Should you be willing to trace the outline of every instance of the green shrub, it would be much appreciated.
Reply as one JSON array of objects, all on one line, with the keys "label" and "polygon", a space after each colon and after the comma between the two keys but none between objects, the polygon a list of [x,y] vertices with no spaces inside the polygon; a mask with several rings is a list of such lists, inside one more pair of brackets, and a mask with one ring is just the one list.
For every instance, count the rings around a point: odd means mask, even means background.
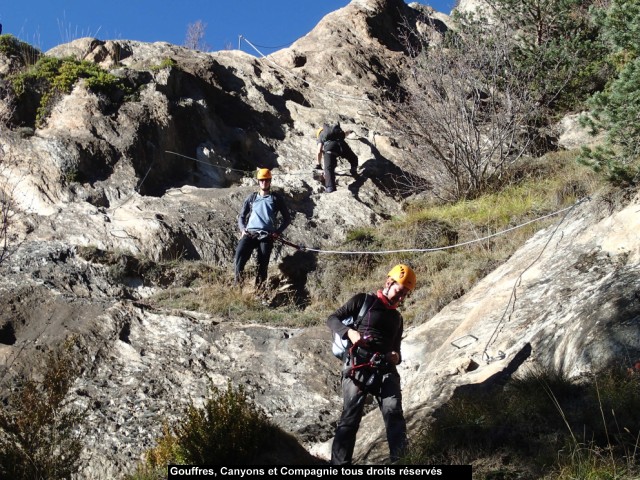
[{"label": "green shrub", "polygon": [[71,343],[67,342],[61,350],[51,354],[48,360],[41,380],[29,379],[16,391],[12,394],[7,404],[0,404],[0,478],[56,479],[69,478],[79,470],[82,447],[81,434],[78,429],[83,419],[83,414],[66,402],[65,398],[80,370],[71,350]]},{"label": "green shrub", "polygon": [[265,414],[257,408],[247,397],[242,388],[234,390],[229,383],[226,391],[213,390],[213,398],[207,401],[203,408],[197,408],[192,405],[187,409],[186,422],[176,427],[175,432],[182,456],[188,464],[249,464],[255,456],[265,444],[264,437],[270,427]]},{"label": "green shrub", "polygon": [[640,179],[640,159],[638,154],[640,146],[640,129],[637,121],[640,110],[640,42],[637,34],[640,28],[640,7],[636,0],[613,0],[607,10],[595,10],[594,18],[600,27],[600,35],[608,47],[611,60],[619,69],[618,77],[609,83],[606,89],[593,95],[588,104],[590,112],[582,118],[583,125],[590,127],[593,133],[604,132],[606,136],[604,145],[593,149],[584,147],[579,160],[604,175],[613,184],[623,186],[637,184]]},{"label": "green shrub", "polygon": [[152,71],[158,71],[167,68],[177,67],[177,62],[173,59],[169,57],[167,57],[163,59],[159,65],[155,65],[148,68]]},{"label": "green shrub", "polygon": [[[497,472],[505,469],[504,458],[508,461],[512,477],[507,476],[502,478],[628,478],[619,474],[633,471],[640,427],[640,378],[621,369],[609,369],[577,382],[571,381],[561,372],[550,370],[531,370],[522,378],[508,380],[506,384],[457,394],[434,414],[435,419],[419,436],[405,461],[416,464],[454,463],[458,462],[487,464],[486,458],[494,456],[496,462],[490,469],[474,470],[474,478],[497,478]],[[583,472],[572,477],[569,472]]]},{"label": "green shrub", "polygon": [[10,34],[0,35],[0,53],[1,53],[10,58],[15,58],[19,60],[21,65],[24,66],[33,65],[42,56],[42,52],[36,48],[26,43],[19,40]]},{"label": "green shrub", "polygon": [[595,171],[601,173],[613,184],[623,186],[637,184],[640,179],[640,157],[638,153],[640,146],[640,129],[636,120],[640,111],[640,59],[636,59],[627,64],[621,72],[619,78],[612,82],[608,89],[593,96],[590,103],[592,110],[589,116],[585,116],[581,118],[583,125],[589,127],[594,134],[602,131],[606,132],[605,144],[594,148],[583,147],[579,160],[583,164],[590,166]]},{"label": "green shrub", "polygon": [[11,77],[12,86],[18,96],[24,95],[28,90],[34,90],[40,97],[40,102],[36,116],[36,124],[41,124],[49,113],[54,100],[61,95],[70,93],[73,87],[80,79],[84,79],[87,87],[91,90],[104,93],[109,95],[121,91],[123,95],[131,93],[129,88],[117,77],[107,72],[95,64],[87,61],[79,61],[72,58],[61,59],[54,57],[41,56],[33,67],[26,71]]},{"label": "green shrub", "polygon": [[170,463],[184,464],[235,465],[252,464],[260,451],[270,445],[270,439],[276,429],[267,419],[265,414],[250,401],[242,388],[234,389],[229,382],[225,391],[212,387],[212,395],[200,409],[192,403],[187,408],[184,419],[172,427],[166,427],[155,448],[147,452],[145,465],[139,466],[135,478],[139,479],[163,469]]}]

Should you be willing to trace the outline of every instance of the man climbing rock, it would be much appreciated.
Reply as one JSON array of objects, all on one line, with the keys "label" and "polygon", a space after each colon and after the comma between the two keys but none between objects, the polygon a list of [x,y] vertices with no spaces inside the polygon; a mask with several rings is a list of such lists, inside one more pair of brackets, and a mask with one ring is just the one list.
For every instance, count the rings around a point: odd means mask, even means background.
[{"label": "man climbing rock", "polygon": [[330,193],[336,190],[335,177],[335,172],[338,157],[346,158],[350,165],[350,172],[354,179],[358,177],[357,166],[358,168],[358,158],[345,140],[349,132],[343,131],[339,123],[331,125],[325,124],[322,129],[318,130],[317,135],[316,168],[323,166],[325,182],[325,192]]},{"label": "man climbing rock", "polygon": [[[243,270],[253,251],[257,249],[257,272],[255,284],[259,289],[267,278],[269,261],[273,247],[273,240],[279,236],[291,223],[291,217],[282,195],[271,191],[272,174],[268,168],[260,168],[257,173],[257,179],[259,183],[259,190],[249,195],[244,202],[238,218],[238,225],[241,235],[235,254],[234,262],[235,268],[235,284],[242,283]],[[281,216],[281,222],[277,225],[278,212]]]},{"label": "man climbing rock", "polygon": [[[375,298],[368,310],[361,315],[359,313],[369,294],[361,293],[355,295],[328,317],[327,324],[332,331],[344,339],[349,339],[351,346],[345,359],[342,377],[343,409],[335,431],[331,456],[331,464],[342,465],[351,465],[358,430],[364,410],[366,397],[370,394],[375,397],[384,420],[391,461],[396,462],[402,455],[407,445],[406,424],[403,413],[400,380],[396,367],[401,361],[400,345],[403,332],[403,319],[397,308],[400,302],[416,287],[416,276],[412,268],[404,264],[398,264],[389,271],[384,287],[375,294]],[[341,321],[350,317],[359,318],[359,321],[349,327]]]}]

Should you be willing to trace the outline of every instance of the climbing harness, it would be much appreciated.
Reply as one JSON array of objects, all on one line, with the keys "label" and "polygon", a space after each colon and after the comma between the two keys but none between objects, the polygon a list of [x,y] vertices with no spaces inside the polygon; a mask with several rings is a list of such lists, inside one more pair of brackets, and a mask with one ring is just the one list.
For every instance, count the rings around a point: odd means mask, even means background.
[{"label": "climbing harness", "polygon": [[[386,369],[390,365],[385,358],[385,355],[379,352],[375,352],[371,355],[365,348],[371,337],[365,336],[349,348],[346,364],[350,365],[343,371],[344,376],[349,378],[358,385],[361,391],[371,393],[379,387],[382,380],[382,370]],[[364,381],[356,380],[355,373],[360,370],[366,371],[368,375]],[[356,363],[359,357],[369,357],[364,362]],[[361,352],[366,354],[365,356]]]},{"label": "climbing harness", "polygon": [[261,230],[246,230],[245,233],[246,236],[252,239],[263,240],[267,238],[275,238],[273,233],[267,231]]},{"label": "climbing harness", "polygon": [[304,245],[297,245],[289,241],[284,239],[278,234],[272,232],[268,232],[263,230],[253,230],[251,231],[247,230],[245,234],[247,237],[261,241],[267,238],[270,238],[275,241],[276,240],[281,243],[277,246],[274,256],[274,260],[280,258],[281,252],[282,244],[293,247],[298,250],[304,251],[305,249]]},{"label": "climbing harness", "polygon": [[[364,336],[357,342],[351,346],[348,350],[347,363],[351,366],[347,369],[350,376],[356,370],[364,368],[380,368],[384,366],[388,366],[383,354],[379,352],[370,353],[366,348],[370,340],[370,336]],[[361,363],[356,363],[359,357],[363,357],[368,355],[368,359]]]}]

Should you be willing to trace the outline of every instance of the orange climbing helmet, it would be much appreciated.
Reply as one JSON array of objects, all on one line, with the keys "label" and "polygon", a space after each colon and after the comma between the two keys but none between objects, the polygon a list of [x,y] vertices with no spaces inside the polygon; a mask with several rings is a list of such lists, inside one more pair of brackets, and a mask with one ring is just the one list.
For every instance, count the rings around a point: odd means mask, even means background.
[{"label": "orange climbing helmet", "polygon": [[412,268],[407,265],[403,264],[398,264],[391,269],[388,274],[388,277],[404,287],[411,291],[415,288],[417,279],[415,273]]},{"label": "orange climbing helmet", "polygon": [[272,175],[270,170],[266,168],[260,168],[257,173],[257,179],[259,180],[272,179]]}]

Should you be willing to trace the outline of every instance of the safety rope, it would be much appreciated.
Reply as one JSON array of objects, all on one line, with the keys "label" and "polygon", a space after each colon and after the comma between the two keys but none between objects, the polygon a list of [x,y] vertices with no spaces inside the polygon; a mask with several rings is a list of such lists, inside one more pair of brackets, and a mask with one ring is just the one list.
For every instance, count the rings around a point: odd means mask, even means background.
[{"label": "safety rope", "polygon": [[106,211],[112,212],[120,208],[126,204],[137,192],[138,194],[143,183],[149,174],[152,168],[155,160],[151,162],[151,163],[144,176],[138,185],[134,188],[134,192],[129,195],[120,203],[117,206],[106,209]]},{"label": "safety rope", "polygon": [[[252,175],[253,171],[241,170],[223,166],[213,164],[199,160],[199,159],[184,155],[176,152],[165,150],[165,153],[167,153],[191,160],[192,161],[206,165],[212,167],[226,170],[239,172],[246,176]],[[116,206],[106,210],[111,212],[116,210],[120,208],[126,204],[135,194],[140,192],[142,185],[148,176],[156,160],[153,160],[150,165],[142,179],[139,183],[134,189],[134,193],[132,193],[128,196],[120,203]]]},{"label": "safety rope", "polygon": [[[204,164],[211,167],[243,173],[245,177],[246,176],[251,176],[254,174],[254,170],[242,170],[224,166],[211,164],[186,155],[171,151],[164,151],[167,153],[191,160],[195,162]],[[306,171],[302,172],[286,172],[287,175],[308,175],[310,174]],[[337,170],[337,172],[346,172],[346,170]],[[272,168],[271,170],[276,170]]]},{"label": "safety rope", "polygon": [[244,36],[240,35],[240,39],[245,41],[249,45],[265,60],[272,64],[279,70],[298,80],[312,88],[323,92],[333,97],[369,102],[372,101],[365,96],[357,97],[355,96],[337,93],[314,84],[303,78],[293,73],[286,68],[280,65],[265,55],[259,50]]},{"label": "safety rope", "polygon": [[251,170],[243,170],[231,168],[226,166],[216,165],[203,161],[197,159],[192,157],[175,152],[171,151],[164,151],[167,153],[174,155],[191,160],[195,162],[204,164],[210,167],[218,168],[220,169],[238,172],[248,175],[252,174],[254,172]]},{"label": "safety rope", "polygon": [[491,238],[502,235],[530,224],[559,214],[565,212],[569,211],[590,197],[584,197],[578,201],[573,205],[548,214],[539,217],[490,235],[469,241],[441,247],[426,248],[420,249],[416,248],[410,249],[380,250],[382,251],[352,251],[330,250],[325,250],[307,247],[302,244],[296,244],[286,240],[281,236],[276,239],[299,250],[325,254],[362,255],[404,253],[414,252],[418,253],[433,252],[451,249],[485,241]]},{"label": "safety rope", "polygon": [[516,280],[512,289],[510,297],[506,307],[492,334],[489,338],[482,353],[482,358],[488,363],[505,358],[506,354],[500,350],[495,357],[489,356],[488,351],[489,346],[496,341],[498,334],[498,330],[505,320],[507,313],[511,306],[511,311],[508,316],[509,321],[515,309],[515,305],[517,298],[517,288],[521,283],[523,275],[539,260],[561,225],[566,219],[571,211],[590,197],[584,197],[571,206],[555,213],[557,214],[566,211],[565,215],[559,221],[540,252],[537,256],[519,275]]}]

